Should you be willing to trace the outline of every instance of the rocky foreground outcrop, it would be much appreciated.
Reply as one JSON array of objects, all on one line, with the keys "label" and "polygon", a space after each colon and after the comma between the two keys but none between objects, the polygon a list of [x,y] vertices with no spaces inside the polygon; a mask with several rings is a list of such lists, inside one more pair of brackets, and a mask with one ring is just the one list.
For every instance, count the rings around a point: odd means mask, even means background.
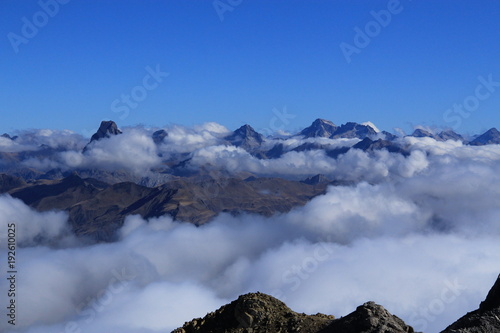
[{"label": "rocky foreground outcrop", "polygon": [[403,333],[413,333],[413,328],[407,325],[399,318],[391,314],[381,306],[371,302],[366,303],[360,306],[352,313],[345,317],[337,319],[330,315],[321,314],[309,315],[294,312],[282,302],[271,296],[261,293],[252,293],[241,296],[236,300],[207,315],[203,318],[198,318],[173,331],[173,333],[200,333],[204,332],[223,333],[241,333],[245,332],[260,333],[298,332],[303,333],[333,333],[337,332],[346,333],[376,333],[380,332]]},{"label": "rocky foreground outcrop", "polygon": [[[381,306],[373,302],[368,302],[360,306],[353,312],[347,316],[336,319],[331,315],[320,314],[308,315],[294,312],[279,300],[271,296],[259,292],[242,295],[236,300],[207,315],[203,318],[198,318],[184,324],[184,326],[173,331],[172,333],[284,333],[292,332],[303,333],[414,333],[413,328]],[[478,309],[465,315],[440,333],[500,333],[500,274],[486,298],[480,305]]]},{"label": "rocky foreground outcrop", "polygon": [[468,313],[444,330],[442,333],[496,333],[500,332],[500,275],[499,275],[494,285],[489,292],[485,300],[480,305],[478,310]]}]

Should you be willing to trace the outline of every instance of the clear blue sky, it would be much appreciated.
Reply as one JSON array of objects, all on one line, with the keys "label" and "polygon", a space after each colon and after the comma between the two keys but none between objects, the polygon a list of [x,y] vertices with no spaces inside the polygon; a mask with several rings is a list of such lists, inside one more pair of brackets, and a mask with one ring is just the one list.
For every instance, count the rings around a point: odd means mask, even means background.
[{"label": "clear blue sky", "polygon": [[[121,127],[132,125],[161,126],[175,123],[189,126],[213,120],[233,130],[246,122],[258,129],[273,127],[292,131],[306,126],[319,116],[339,124],[349,121],[372,121],[382,129],[401,127],[407,131],[416,124],[441,127],[454,126],[460,133],[477,133],[494,126],[500,127],[500,87],[481,87],[480,76],[500,83],[500,1],[422,0],[380,1],[343,0],[318,1],[312,0],[218,0],[219,14],[214,6],[214,1],[188,0],[153,1],[137,0],[72,0],[59,6],[58,13],[44,14],[38,1],[16,0],[0,0],[0,97],[0,133],[29,128],[69,129],[84,134],[92,133],[102,119],[114,119]],[[340,46],[345,43],[355,46],[356,26],[364,31],[367,25],[372,28],[369,44],[352,54],[348,64]],[[384,28],[376,22],[370,11],[386,10],[391,4],[397,8]],[[472,111],[467,117],[451,112],[447,123],[442,117],[448,109],[467,100]],[[170,73],[159,82],[147,77],[148,68]],[[296,117],[277,122],[272,109],[283,110]],[[120,98],[133,92],[138,99],[127,106]],[[26,24],[39,24],[36,34]],[[41,3],[52,3],[56,0],[42,0]],[[481,99],[474,97],[478,88]],[[231,9],[223,12],[223,4]]]}]

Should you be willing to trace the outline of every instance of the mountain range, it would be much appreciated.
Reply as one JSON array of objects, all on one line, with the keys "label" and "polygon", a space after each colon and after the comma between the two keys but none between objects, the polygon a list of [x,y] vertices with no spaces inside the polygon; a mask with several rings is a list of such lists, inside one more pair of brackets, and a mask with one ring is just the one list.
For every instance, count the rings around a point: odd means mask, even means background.
[{"label": "mountain range", "polygon": [[[328,185],[342,185],[353,184],[352,180],[318,174],[309,174],[300,179],[283,176],[266,176],[250,172],[230,172],[207,164],[194,168],[191,162],[196,158],[196,152],[173,153],[165,157],[161,151],[157,153],[159,159],[163,159],[162,164],[145,172],[134,172],[121,168],[109,169],[91,165],[72,167],[49,167],[56,163],[50,159],[68,153],[68,149],[61,144],[26,145],[22,136],[12,137],[5,133],[1,139],[10,141],[22,147],[0,152],[0,193],[7,193],[39,211],[61,210],[67,212],[74,232],[80,236],[87,236],[98,241],[111,241],[127,215],[138,214],[145,218],[155,217],[167,214],[180,221],[202,225],[221,212],[233,214],[254,213],[268,216],[289,211],[295,207],[303,205],[316,196],[323,193]],[[330,158],[336,159],[353,149],[371,153],[383,150],[404,156],[410,155],[409,143],[390,133],[376,129],[374,125],[349,122],[339,126],[328,120],[316,119],[311,125],[287,139],[297,143],[291,146],[284,138],[267,138],[257,132],[250,125],[245,125],[232,132],[220,134],[213,147],[236,147],[260,160],[275,160],[291,154],[320,151]],[[104,151],[100,145],[116,137],[125,135],[113,121],[103,121],[96,132],[86,144],[73,144],[71,152],[74,159],[99,156],[111,161],[116,157]],[[438,141],[453,140],[474,146],[500,143],[500,132],[493,128],[467,142],[462,136],[450,130],[434,134],[418,128],[410,137],[427,137]],[[151,133],[152,144],[168,149],[169,133],[164,128]]]}]

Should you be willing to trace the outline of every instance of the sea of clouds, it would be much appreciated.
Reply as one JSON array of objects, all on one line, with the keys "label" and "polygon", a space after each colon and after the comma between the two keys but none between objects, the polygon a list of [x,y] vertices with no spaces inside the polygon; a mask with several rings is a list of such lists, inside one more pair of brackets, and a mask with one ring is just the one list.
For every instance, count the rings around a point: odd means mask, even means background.
[{"label": "sea of clouds", "polygon": [[[76,148],[85,146],[77,140],[47,160],[62,165],[97,163],[102,167],[115,168],[131,163],[131,170],[139,171],[157,165],[166,156],[190,153],[192,167],[208,165],[234,172],[248,171],[261,175],[281,175],[293,177],[322,173],[334,178],[355,181],[353,186],[330,186],[326,193],[287,213],[269,217],[249,215],[233,216],[222,214],[209,223],[200,227],[175,221],[167,216],[146,221],[139,216],[128,216],[116,242],[107,244],[84,244],[70,235],[63,212],[39,213],[7,195],[0,196],[0,234],[4,236],[9,223],[17,223],[17,320],[15,328],[8,324],[5,314],[0,322],[0,332],[169,332],[195,317],[201,317],[245,293],[260,291],[279,297],[293,310],[312,314],[320,312],[340,317],[353,311],[358,305],[371,300],[379,303],[419,331],[438,332],[467,312],[477,308],[500,272],[500,145],[473,147],[455,141],[439,142],[429,138],[400,138],[410,151],[408,156],[381,151],[370,153],[354,149],[336,159],[326,156],[323,151],[290,152],[275,160],[259,160],[242,149],[219,144],[228,131],[214,123],[194,128],[174,127],[161,145],[155,145],[150,136],[151,130],[135,128],[121,135],[97,142],[86,155]],[[0,281],[1,308],[6,310],[7,279]],[[1,251],[0,268],[7,262],[6,238],[0,235]],[[303,139],[289,138],[284,145],[295,148]],[[36,148],[32,142],[20,142],[23,146]],[[52,145],[63,147],[56,139]]]}]

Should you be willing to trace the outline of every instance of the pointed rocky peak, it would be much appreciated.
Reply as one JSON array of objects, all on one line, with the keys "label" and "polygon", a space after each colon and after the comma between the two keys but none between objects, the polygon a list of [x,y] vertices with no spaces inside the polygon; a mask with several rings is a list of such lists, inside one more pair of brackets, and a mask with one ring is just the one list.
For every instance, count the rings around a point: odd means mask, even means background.
[{"label": "pointed rocky peak", "polygon": [[122,133],[118,128],[115,122],[113,121],[102,121],[99,128],[96,133],[93,134],[88,144],[84,147],[83,152],[84,153],[87,151],[89,146],[92,142],[100,140],[104,138],[108,138],[112,136],[121,134]]},{"label": "pointed rocky peak", "polygon": [[500,132],[495,128],[491,128],[486,132],[476,138],[472,141],[471,140],[470,145],[474,145],[478,146],[481,145],[496,144],[500,144]]},{"label": "pointed rocky peak", "polygon": [[410,326],[406,325],[400,318],[390,313],[383,307],[373,302],[368,302],[358,307],[349,315],[333,321],[327,328],[321,331],[325,333],[329,332],[362,333],[379,333],[383,332],[400,333],[413,333],[414,329]]},{"label": "pointed rocky peak", "polygon": [[490,290],[486,298],[483,302],[481,302],[479,310],[483,312],[491,310],[500,308],[500,274],[493,286]]},{"label": "pointed rocky peak", "polygon": [[458,141],[464,141],[464,139],[461,135],[457,133],[452,130],[444,130],[437,135],[437,137],[443,141],[451,140]]},{"label": "pointed rocky peak", "polygon": [[102,121],[99,128],[96,133],[92,135],[90,142],[99,140],[104,138],[108,138],[114,135],[117,135],[122,133],[118,128],[115,122],[113,121]]},{"label": "pointed rocky peak", "polygon": [[391,133],[386,131],[382,131],[381,133],[385,136],[385,140],[392,141],[398,138],[397,137],[397,136]]},{"label": "pointed rocky peak", "polygon": [[463,137],[452,130],[444,130],[437,134],[432,133],[426,130],[419,128],[417,128],[410,136],[422,138],[423,137],[427,137],[435,139],[437,141],[445,141],[449,140],[462,141],[464,140]]},{"label": "pointed rocky peak", "polygon": [[418,128],[414,130],[414,131],[410,136],[422,138],[420,137],[426,137],[435,138],[435,135],[428,131],[420,128]]},{"label": "pointed rocky peak", "polygon": [[337,128],[337,129],[330,138],[357,138],[364,139],[364,138],[376,135],[377,133],[371,126],[359,124],[354,122],[349,122],[344,124]]},{"label": "pointed rocky peak", "polygon": [[152,134],[153,142],[154,140],[155,144],[159,144],[162,143],[165,137],[168,137],[168,133],[163,129],[159,129],[161,130],[156,131]]},{"label": "pointed rocky peak", "polygon": [[264,139],[262,135],[254,130],[251,126],[246,124],[242,126],[236,130],[230,135],[224,138],[228,141],[235,146],[245,148],[243,149],[251,150],[259,147],[263,143]]},{"label": "pointed rocky peak", "polygon": [[442,333],[487,333],[500,332],[500,274],[484,301],[480,303],[479,309],[468,313],[446,328]]},{"label": "pointed rocky peak", "polygon": [[338,126],[337,126],[332,122],[328,120],[318,118],[308,127],[302,130],[299,134],[305,136],[306,138],[315,137],[331,137],[333,133],[337,130]]},{"label": "pointed rocky peak", "polygon": [[240,296],[238,299],[220,308],[214,312],[208,314],[203,318],[198,318],[184,324],[184,326],[173,331],[173,333],[193,333],[216,332],[234,333],[241,332],[267,333],[290,332],[318,332],[329,324],[335,317],[319,314],[310,316],[294,312],[279,300],[271,296],[258,292]]}]

